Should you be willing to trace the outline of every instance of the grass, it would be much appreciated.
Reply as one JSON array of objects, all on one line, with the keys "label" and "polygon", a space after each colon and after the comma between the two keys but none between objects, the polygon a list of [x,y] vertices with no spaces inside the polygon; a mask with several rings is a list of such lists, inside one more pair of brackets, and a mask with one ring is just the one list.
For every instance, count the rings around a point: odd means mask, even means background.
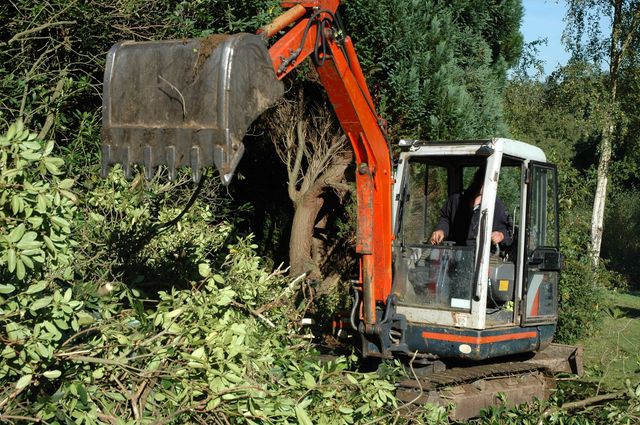
[{"label": "grass", "polygon": [[594,335],[580,342],[584,348],[585,379],[594,383],[606,391],[623,388],[626,379],[630,379],[632,384],[640,384],[640,292],[630,293],[611,292],[611,306],[605,313],[600,330]]}]

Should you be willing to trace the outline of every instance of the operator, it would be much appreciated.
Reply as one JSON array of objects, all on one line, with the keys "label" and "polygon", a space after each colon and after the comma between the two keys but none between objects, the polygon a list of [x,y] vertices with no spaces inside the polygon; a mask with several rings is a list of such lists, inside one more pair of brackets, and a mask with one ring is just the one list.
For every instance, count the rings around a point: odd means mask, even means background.
[{"label": "operator", "polygon": [[[457,245],[474,245],[478,230],[480,218],[480,205],[482,196],[483,182],[486,167],[480,167],[476,172],[470,185],[464,192],[451,195],[441,210],[440,219],[430,239],[430,244],[437,245],[446,239],[453,241]],[[512,243],[509,230],[509,222],[505,204],[496,196],[491,238],[492,244],[508,246]]]}]

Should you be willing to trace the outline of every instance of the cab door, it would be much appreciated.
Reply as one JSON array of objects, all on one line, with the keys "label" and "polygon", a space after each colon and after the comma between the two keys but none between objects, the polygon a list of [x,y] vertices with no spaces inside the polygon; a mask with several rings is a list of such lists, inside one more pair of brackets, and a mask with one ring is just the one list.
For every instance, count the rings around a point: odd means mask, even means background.
[{"label": "cab door", "polygon": [[526,237],[525,254],[525,280],[522,310],[522,324],[531,324],[555,323],[557,319],[557,299],[559,274],[561,267],[562,259],[559,249],[559,223],[557,189],[557,174],[556,167],[550,164],[531,161],[528,168]]}]

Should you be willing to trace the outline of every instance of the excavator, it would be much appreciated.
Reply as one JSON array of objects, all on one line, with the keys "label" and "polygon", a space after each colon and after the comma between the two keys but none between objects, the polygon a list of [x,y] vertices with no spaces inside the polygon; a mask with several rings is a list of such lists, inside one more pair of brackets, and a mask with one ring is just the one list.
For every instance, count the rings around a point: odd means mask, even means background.
[{"label": "excavator", "polygon": [[[339,0],[281,1],[285,12],[253,34],[216,35],[199,39],[118,43],[108,52],[104,82],[102,150],[103,175],[115,164],[121,164],[129,177],[136,163],[150,179],[158,166],[165,166],[171,179],[180,167],[190,166],[194,182],[201,179],[204,167],[215,165],[224,183],[229,184],[244,151],[243,138],[251,124],[285,94],[282,80],[310,57],[335,113],[354,151],[357,209],[357,253],[359,263],[352,308],[334,324],[350,336],[363,358],[410,358],[413,377],[398,383],[397,397],[415,404],[426,402],[456,405],[451,417],[463,420],[494,403],[501,392],[511,404],[547,397],[553,388],[553,372],[581,373],[582,364],[581,348],[552,343],[557,321],[558,280],[563,261],[559,248],[559,225],[556,168],[539,148],[522,142],[501,138],[483,140],[434,142],[400,139],[396,161],[351,41],[338,17]],[[429,237],[449,196],[463,191],[478,170],[484,173],[475,244],[460,244],[447,240],[434,246]],[[511,217],[508,228],[510,245],[492,243],[491,236],[497,197],[502,200]]]}]

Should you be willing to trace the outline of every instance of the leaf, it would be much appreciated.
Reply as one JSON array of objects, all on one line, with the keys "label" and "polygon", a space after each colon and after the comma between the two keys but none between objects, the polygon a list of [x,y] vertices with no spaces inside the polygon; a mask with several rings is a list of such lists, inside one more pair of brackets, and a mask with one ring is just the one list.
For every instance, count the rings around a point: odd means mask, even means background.
[{"label": "leaf", "polygon": [[19,196],[15,195],[12,197],[11,204],[12,211],[15,215],[21,212],[23,207],[23,203],[21,198]]},{"label": "leaf", "polygon": [[16,287],[10,284],[0,284],[0,294],[8,294],[14,291]]},{"label": "leaf", "polygon": [[12,140],[15,136],[17,132],[17,125],[18,124],[14,123],[10,125],[6,134],[6,138],[9,140]]},{"label": "leaf", "polygon": [[77,196],[71,192],[66,190],[60,190],[60,192],[61,194],[72,202],[74,203],[77,202]]},{"label": "leaf", "polygon": [[63,228],[68,227],[69,227],[69,222],[63,218],[56,216],[52,216],[50,219],[52,223],[53,223],[58,226]]},{"label": "leaf", "polygon": [[53,140],[49,140],[45,146],[45,148],[43,154],[43,156],[48,156],[52,151],[54,146],[54,142]]},{"label": "leaf", "polygon": [[72,179],[64,179],[58,183],[58,188],[66,190],[68,190],[73,186],[74,182],[74,180]]},{"label": "leaf", "polygon": [[297,406],[294,408],[299,424],[304,425],[313,425],[313,423],[308,415],[304,409],[299,406]]},{"label": "leaf", "polygon": [[53,175],[57,175],[61,174],[61,172],[55,163],[50,160],[52,159],[47,158],[44,160],[44,164],[47,170]]},{"label": "leaf", "polygon": [[25,278],[26,274],[25,266],[23,262],[19,259],[17,259],[16,262],[16,276],[19,280],[23,280]]},{"label": "leaf", "polygon": [[51,252],[55,253],[57,250],[51,239],[48,236],[44,235],[43,238],[47,247]]},{"label": "leaf", "polygon": [[304,381],[305,385],[309,388],[312,388],[316,386],[316,382],[314,378],[310,373],[305,371],[304,374]]},{"label": "leaf", "polygon": [[34,264],[30,257],[24,254],[24,252],[22,252],[20,258],[21,260],[24,264],[26,268],[32,269],[34,268]]},{"label": "leaf", "polygon": [[192,352],[191,357],[201,360],[203,360],[205,357],[205,349],[204,347],[200,347],[198,348]]},{"label": "leaf", "polygon": [[24,224],[20,224],[15,228],[11,231],[7,238],[7,240],[11,243],[15,243],[19,242],[22,238],[26,230],[26,228]]},{"label": "leaf", "polygon": [[32,294],[37,293],[45,289],[47,284],[46,281],[41,281],[37,283],[28,287],[26,291],[27,294]]},{"label": "leaf", "polygon": [[15,249],[11,248],[7,251],[8,269],[8,270],[11,274],[15,270],[17,262]]},{"label": "leaf", "polygon": [[47,306],[51,303],[52,299],[52,297],[51,296],[47,296],[42,298],[41,298],[33,302],[30,308],[33,311],[43,308]]},{"label": "leaf", "polygon": [[20,390],[26,387],[31,383],[32,379],[32,374],[22,376],[17,382],[16,385],[16,389]]},{"label": "leaf", "polygon": [[352,384],[357,385],[358,383],[358,382],[355,377],[354,378],[351,374],[347,374],[347,378]]},{"label": "leaf", "polygon": [[55,379],[61,376],[61,374],[62,374],[60,370],[51,370],[43,373],[43,377],[44,376],[49,379]]},{"label": "leaf", "polygon": [[202,263],[198,265],[198,271],[201,277],[206,278],[211,274],[211,269],[209,264],[205,263]]}]

